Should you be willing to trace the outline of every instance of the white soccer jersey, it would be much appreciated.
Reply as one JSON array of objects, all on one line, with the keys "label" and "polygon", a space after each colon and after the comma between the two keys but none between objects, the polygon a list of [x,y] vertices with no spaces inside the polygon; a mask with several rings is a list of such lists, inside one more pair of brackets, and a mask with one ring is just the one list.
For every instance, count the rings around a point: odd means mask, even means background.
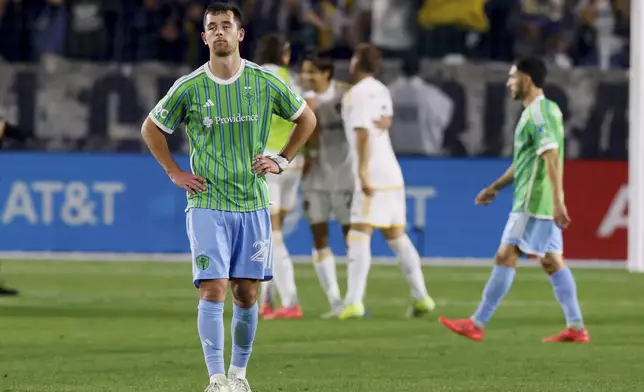
[{"label": "white soccer jersey", "polygon": [[314,190],[335,192],[340,191],[353,191],[355,184],[353,169],[354,154],[349,144],[343,125],[340,108],[343,96],[350,87],[344,83],[332,81],[330,86],[325,92],[318,94],[311,92],[303,94],[305,98],[312,97],[315,101],[318,124],[318,155],[310,171],[303,180],[303,190]]},{"label": "white soccer jersey", "polygon": [[353,168],[354,175],[358,180],[358,164],[356,128],[368,129],[369,135],[369,177],[370,185],[376,190],[392,189],[402,187],[404,183],[401,169],[394,152],[388,130],[377,129],[374,122],[384,116],[393,116],[393,105],[390,93],[386,86],[379,81],[372,77],[368,77],[355,84],[344,97],[342,104],[342,116],[347,137],[352,149],[355,153]]}]

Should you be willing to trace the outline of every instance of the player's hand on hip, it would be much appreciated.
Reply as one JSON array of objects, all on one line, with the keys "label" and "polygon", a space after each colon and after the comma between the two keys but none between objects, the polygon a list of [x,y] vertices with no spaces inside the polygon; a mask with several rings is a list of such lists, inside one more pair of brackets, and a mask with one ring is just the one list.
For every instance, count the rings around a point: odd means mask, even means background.
[{"label": "player's hand on hip", "polygon": [[195,194],[206,190],[205,182],[206,182],[204,178],[189,172],[180,170],[176,172],[169,173],[170,178],[175,185],[185,190],[191,194]]},{"label": "player's hand on hip", "polygon": [[498,192],[494,189],[490,187],[485,188],[479,192],[475,199],[475,204],[478,205],[489,205],[495,198]]},{"label": "player's hand on hip", "polygon": [[567,228],[571,224],[571,219],[568,214],[565,204],[561,203],[555,203],[553,210],[554,221],[557,226],[563,229]]},{"label": "player's hand on hip", "polygon": [[254,163],[252,167],[252,171],[258,175],[258,177],[262,177],[269,173],[277,174],[281,173],[282,169],[279,166],[274,160],[267,156],[259,155],[254,157]]}]

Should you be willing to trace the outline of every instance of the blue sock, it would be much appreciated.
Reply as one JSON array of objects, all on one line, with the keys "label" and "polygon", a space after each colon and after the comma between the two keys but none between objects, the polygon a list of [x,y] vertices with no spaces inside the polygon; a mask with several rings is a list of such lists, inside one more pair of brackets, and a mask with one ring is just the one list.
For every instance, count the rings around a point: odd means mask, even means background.
[{"label": "blue sock", "polygon": [[200,300],[198,308],[198,331],[202,343],[205,360],[208,370],[210,376],[217,374],[225,374],[225,369],[223,352],[224,348],[224,324],[223,322],[224,302],[213,302],[205,300]]},{"label": "blue sock", "polygon": [[481,328],[488,323],[503,298],[507,293],[511,287],[516,272],[515,268],[495,265],[491,275],[484,289],[482,301],[472,317],[472,318],[480,329]]},{"label": "blue sock", "polygon": [[240,377],[245,377],[245,372],[250,356],[258,322],[258,306],[257,302],[252,308],[242,308],[233,304],[233,308],[232,327],[231,331],[232,335],[232,345],[231,372],[235,373]]},{"label": "blue sock", "polygon": [[576,284],[573,275],[569,268],[565,267],[550,276],[555,296],[561,305],[565,316],[568,327],[579,329],[583,328],[583,320],[577,296]]}]

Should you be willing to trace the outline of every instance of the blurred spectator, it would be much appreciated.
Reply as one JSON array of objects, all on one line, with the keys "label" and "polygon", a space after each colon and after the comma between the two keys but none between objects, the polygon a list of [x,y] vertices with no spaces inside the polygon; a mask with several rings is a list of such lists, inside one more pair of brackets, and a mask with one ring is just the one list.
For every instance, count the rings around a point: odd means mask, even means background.
[{"label": "blurred spectator", "polygon": [[394,104],[394,115],[390,134],[394,149],[398,154],[419,155],[440,155],[442,151],[445,130],[451,124],[454,107],[454,103],[450,97],[443,92],[440,88],[428,83],[419,76],[419,62],[411,59],[404,63],[403,72],[395,81],[388,85]]},{"label": "blurred spectator", "polygon": [[466,56],[470,50],[467,44],[468,32],[475,32],[482,33],[489,29],[489,22],[485,13],[485,6],[486,0],[425,0],[419,10],[418,21],[422,30],[423,46],[422,53],[431,57],[442,57],[456,54]]},{"label": "blurred spectator", "polygon": [[199,2],[190,2],[187,6],[186,14],[183,28],[186,36],[186,61],[192,69],[208,61],[209,57],[209,52],[205,46],[201,37],[201,34],[203,30],[203,18],[205,6]]},{"label": "blurred spectator", "polygon": [[414,0],[358,0],[361,14],[362,31],[367,29],[363,26],[370,25],[370,42],[376,45],[381,51],[384,57],[398,57],[407,54],[411,48],[415,46],[417,8]]},{"label": "blurred spectator", "polygon": [[[385,57],[404,59],[419,54],[424,57],[465,60],[469,59],[507,62],[526,55],[538,55],[563,68],[573,65],[611,67],[627,67],[629,62],[630,0],[227,0],[243,10],[246,34],[241,50],[246,57],[253,52],[256,40],[269,32],[276,31],[287,37],[292,44],[294,59],[298,59],[300,51],[312,49],[335,58],[348,58],[357,42],[370,41],[380,48]],[[203,10],[208,0],[0,0],[0,56],[10,61],[31,61],[46,57],[65,55],[73,58],[122,62],[157,61],[195,65],[205,61],[208,52],[203,49],[201,39]]]},{"label": "blurred spectator", "polygon": [[[104,50],[106,41],[104,34],[103,13],[103,0],[74,0],[69,3],[69,15],[70,21],[67,40],[68,44],[67,54],[69,57],[87,60],[102,60],[106,54]],[[110,36],[109,42],[115,42],[118,37]]]},{"label": "blurred spectator", "polygon": [[548,58],[560,67],[569,68],[573,65],[567,54],[569,43],[567,39],[567,34],[572,27],[568,24],[566,2],[565,0],[521,0],[515,30],[519,38],[516,42],[515,53],[519,57],[534,55],[544,56]]},{"label": "blurred spectator", "polygon": [[69,14],[64,0],[45,0],[44,2],[33,8],[34,14],[33,36],[36,58],[49,55],[60,55],[64,54],[65,46],[67,35],[67,26],[69,19]]}]

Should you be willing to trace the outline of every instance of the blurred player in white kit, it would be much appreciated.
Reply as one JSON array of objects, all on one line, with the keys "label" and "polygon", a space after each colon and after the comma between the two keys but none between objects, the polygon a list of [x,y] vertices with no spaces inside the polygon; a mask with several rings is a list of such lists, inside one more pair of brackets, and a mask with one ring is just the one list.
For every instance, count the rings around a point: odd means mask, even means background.
[{"label": "blurred player in white kit", "polygon": [[421,316],[433,310],[436,304],[427,293],[419,255],[405,231],[406,221],[406,199],[402,172],[393,150],[388,132],[393,115],[393,105],[390,93],[386,86],[373,77],[379,70],[381,58],[379,50],[371,44],[359,44],[350,62],[350,70],[354,85],[344,97],[342,103],[342,116],[348,141],[356,154],[353,167],[356,183],[350,215],[350,229],[347,240],[348,250],[348,287],[343,311],[338,319],[360,318],[366,316],[363,301],[371,259],[371,237],[374,229],[381,229],[390,247],[399,260],[402,271],[411,288],[412,303],[408,311],[407,316]]},{"label": "blurred player in white kit", "polygon": [[345,240],[349,230],[351,202],[355,188],[355,179],[353,169],[353,153],[348,143],[341,116],[341,103],[343,95],[349,90],[349,85],[333,79],[334,71],[332,59],[311,54],[305,57],[301,64],[301,76],[302,84],[309,89],[303,96],[315,111],[318,119],[318,125],[314,134],[306,145],[306,162],[302,183],[304,212],[310,224],[314,244],[313,255],[314,265],[318,278],[331,306],[331,311],[321,316],[325,318],[337,317],[343,311],[343,304],[337,280],[334,254],[329,247],[328,224],[332,217],[341,224]]}]

